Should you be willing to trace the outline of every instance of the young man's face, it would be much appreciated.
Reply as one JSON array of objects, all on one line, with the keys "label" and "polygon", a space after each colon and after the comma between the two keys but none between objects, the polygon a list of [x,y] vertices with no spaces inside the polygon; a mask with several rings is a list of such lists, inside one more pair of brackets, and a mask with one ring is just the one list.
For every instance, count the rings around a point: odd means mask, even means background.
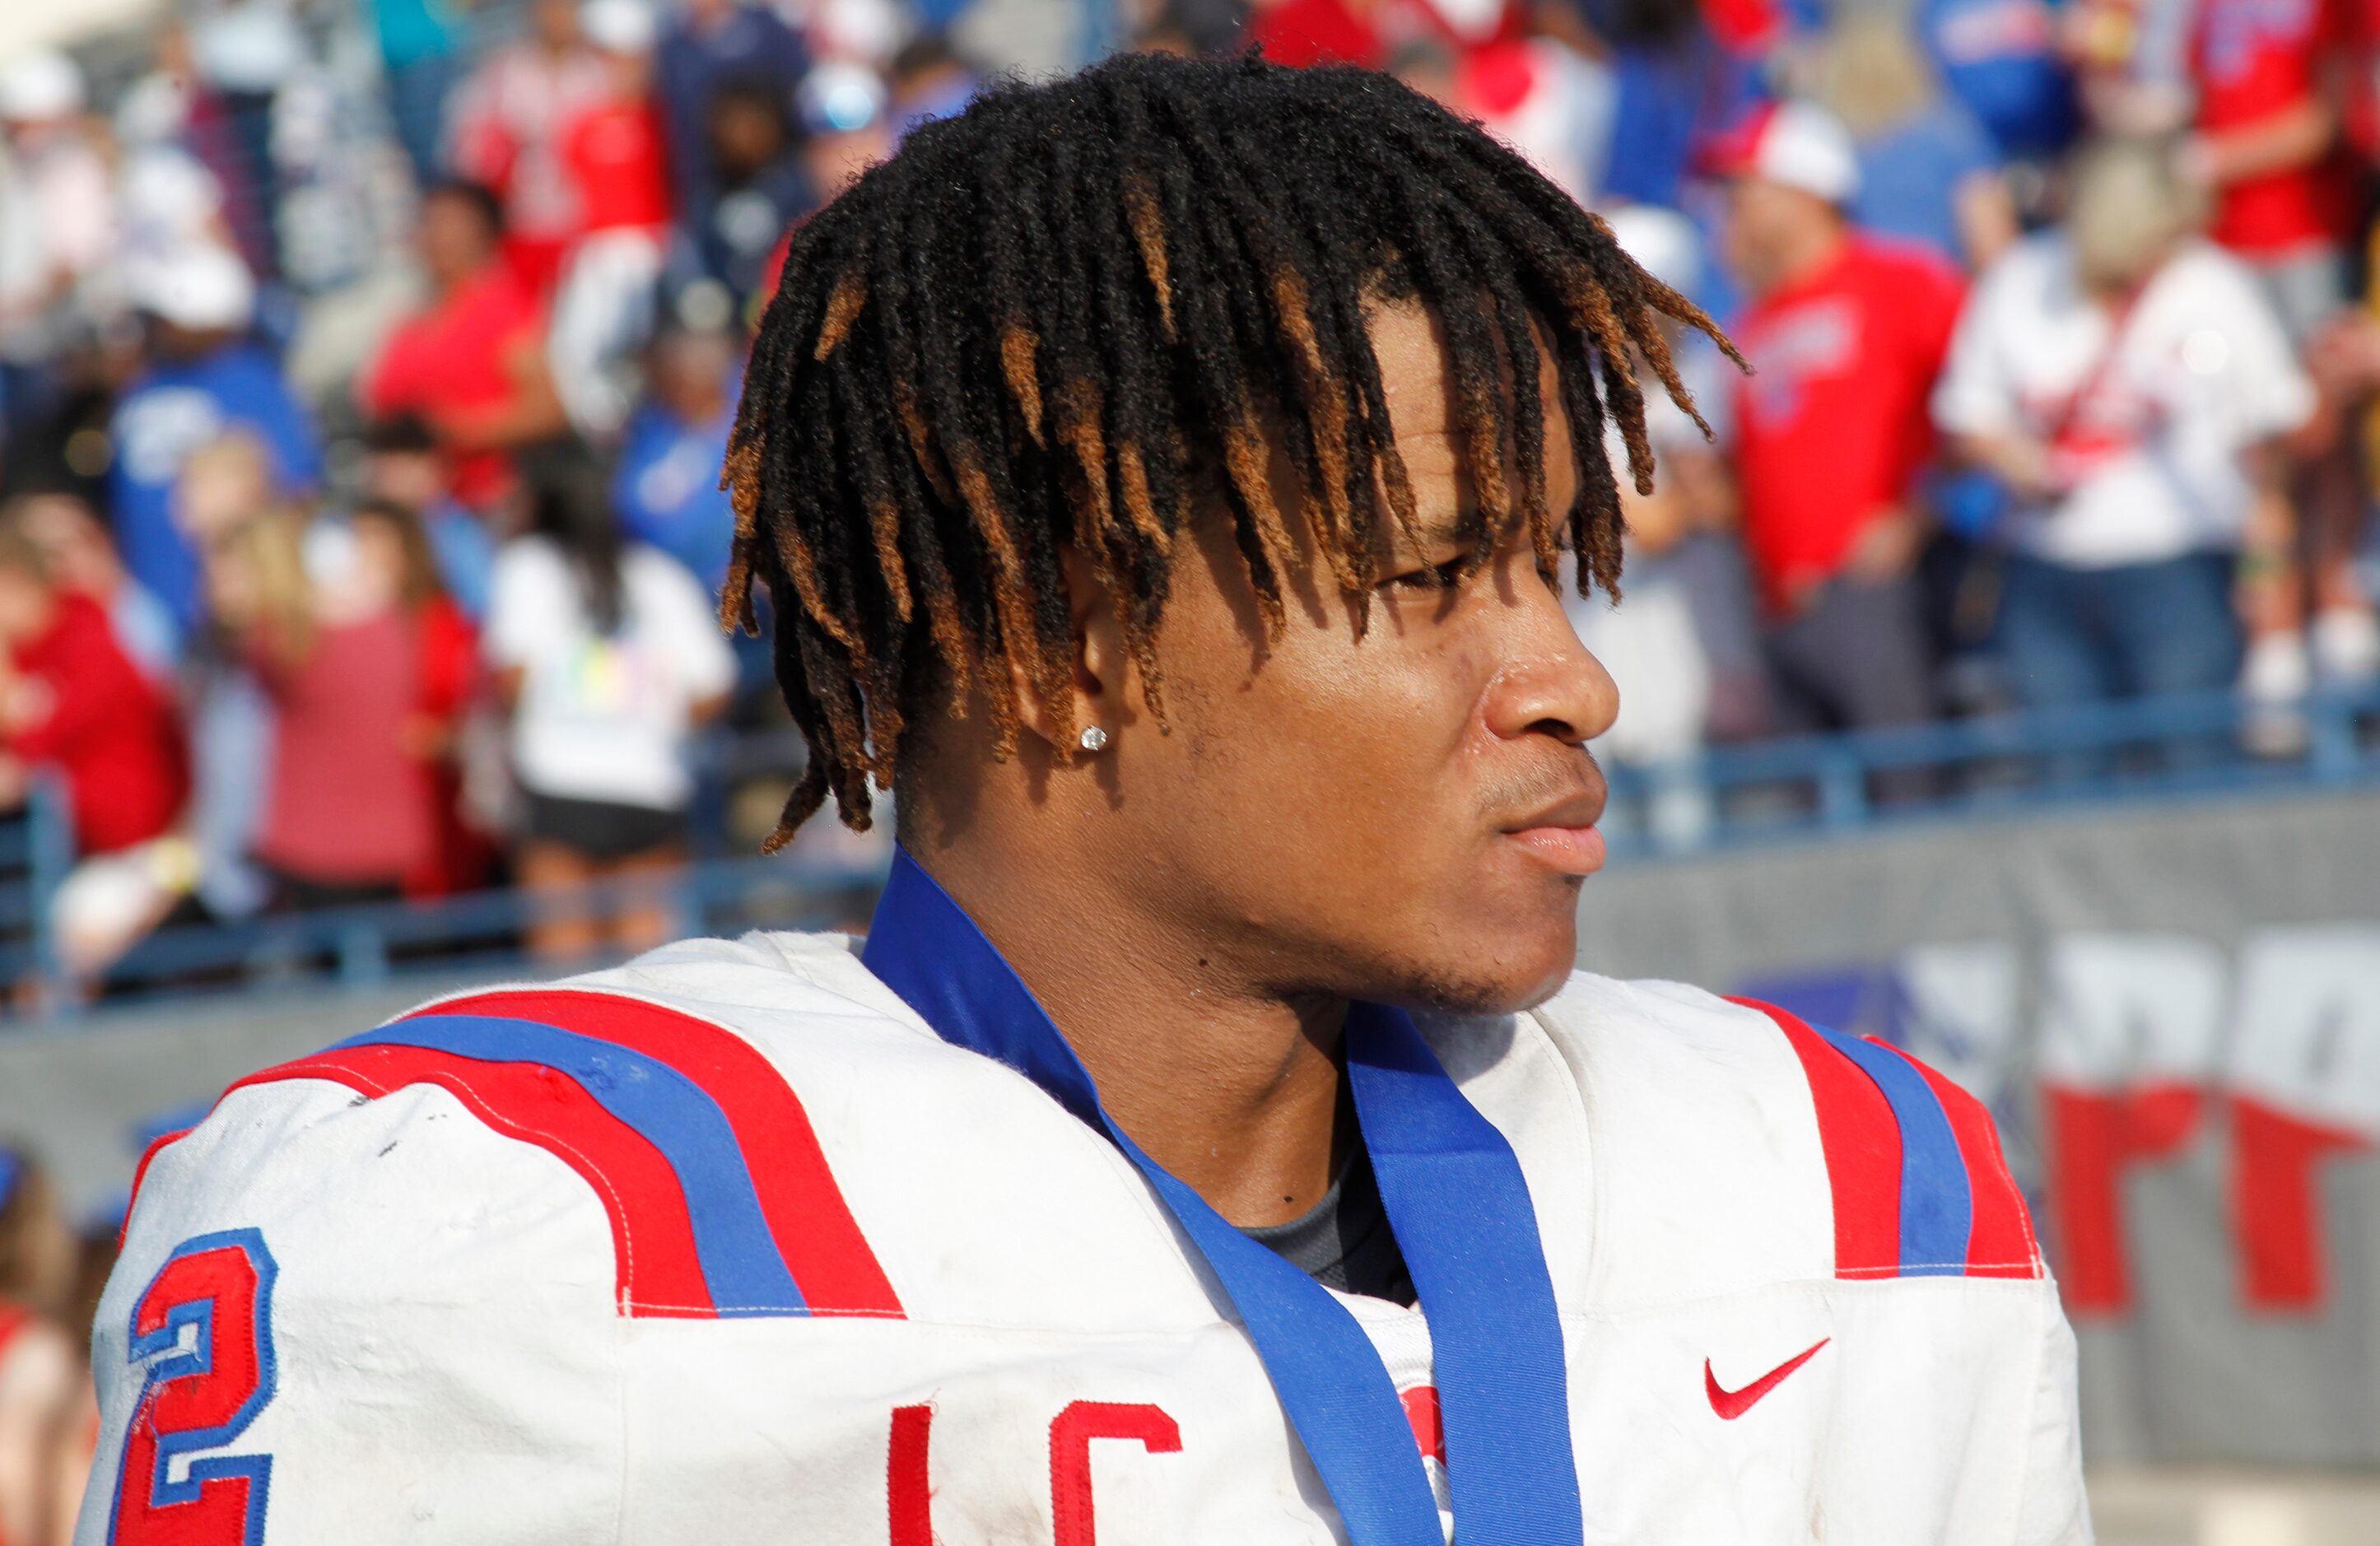
[{"label": "young man's face", "polygon": [[580,39],[578,6],[574,0],[538,0],[531,12],[532,27],[539,40],[549,48],[558,52],[574,46]]},{"label": "young man's face", "polygon": [[713,155],[723,173],[732,177],[749,177],[770,164],[783,150],[786,135],[783,115],[767,103],[742,92],[722,93],[710,107],[707,127]]},{"label": "young man's face", "polygon": [[1833,225],[1840,217],[1823,200],[1796,188],[1754,177],[1739,177],[1729,180],[1722,245],[1727,260],[1741,283],[1756,296],[1792,277],[1780,267],[1781,255],[1806,250],[1808,233]]},{"label": "young man's face", "polygon": [[0,645],[18,645],[36,639],[48,629],[55,616],[56,603],[51,586],[40,576],[15,564],[0,564]]},{"label": "young man's face", "polygon": [[434,452],[406,450],[381,450],[370,453],[366,464],[365,486],[372,497],[389,500],[419,513],[427,510],[444,492],[448,476],[443,459]]},{"label": "young man's face", "polygon": [[455,285],[478,273],[493,257],[498,244],[480,210],[469,199],[454,193],[437,193],[423,202],[417,237],[421,258],[434,283],[442,286]]},{"label": "young man's face", "polygon": [[[1441,339],[1429,314],[1409,305],[1379,311],[1371,329],[1397,440],[1430,542],[1384,549],[1367,633],[1354,637],[1352,603],[1318,558],[1289,590],[1287,627],[1269,641],[1230,534],[1215,520],[1178,554],[1158,649],[1172,735],[1160,736],[1135,700],[1119,709],[1112,769],[1099,770],[1145,880],[1171,912],[1285,992],[1319,992],[1481,1012],[1518,1009],[1554,992],[1572,966],[1578,886],[1601,858],[1602,778],[1581,743],[1609,728],[1618,710],[1614,683],[1579,641],[1558,595],[1537,576],[1527,533],[1516,521],[1484,568],[1451,590],[1427,586],[1428,570],[1463,556],[1450,532],[1475,498]],[[1555,512],[1568,509],[1577,480],[1548,362],[1544,374],[1548,500]]]},{"label": "young man's face", "polygon": [[63,590],[103,598],[113,590],[122,569],[105,529],[85,503],[70,494],[41,494],[29,497],[22,504],[19,518],[25,536],[41,552],[54,584]]}]

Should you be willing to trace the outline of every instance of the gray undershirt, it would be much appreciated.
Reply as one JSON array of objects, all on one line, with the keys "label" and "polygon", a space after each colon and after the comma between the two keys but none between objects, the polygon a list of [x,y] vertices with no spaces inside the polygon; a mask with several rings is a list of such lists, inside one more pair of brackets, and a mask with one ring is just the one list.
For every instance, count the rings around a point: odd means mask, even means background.
[{"label": "gray undershirt", "polygon": [[1271,1249],[1330,1289],[1388,1299],[1410,1308],[1417,1299],[1402,1252],[1394,1237],[1367,1155],[1360,1147],[1315,1207],[1299,1218],[1276,1225],[1243,1229],[1243,1234]]}]

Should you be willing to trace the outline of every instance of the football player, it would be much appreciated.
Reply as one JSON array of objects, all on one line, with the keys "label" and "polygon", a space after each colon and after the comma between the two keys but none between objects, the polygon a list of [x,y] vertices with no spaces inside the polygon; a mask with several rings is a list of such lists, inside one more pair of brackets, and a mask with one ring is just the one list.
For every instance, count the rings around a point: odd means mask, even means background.
[{"label": "football player", "polygon": [[682,943],[590,977],[456,995],[235,1086],[200,1126],[152,1152],[97,1334],[107,1424],[81,1540],[103,1542],[1256,1543],[2012,1543],[2084,1541],[2070,1336],[1983,1109],[1899,1052],[1684,987],[1574,974],[1576,894],[1601,861],[1601,779],[1585,749],[1617,708],[1552,586],[1565,548],[1589,584],[1616,581],[1621,534],[1602,426],[1613,420],[1645,484],[1644,385],[1680,393],[1659,323],[1708,322],[1621,254],[1604,227],[1480,130],[1376,73],[1143,57],[990,95],[925,128],[797,232],[755,347],[727,467],[738,518],[725,611],[748,625],[756,585],[774,600],[777,674],[810,753],[778,839],[832,797],[854,827],[892,790],[903,843],[867,942],[785,932]]}]

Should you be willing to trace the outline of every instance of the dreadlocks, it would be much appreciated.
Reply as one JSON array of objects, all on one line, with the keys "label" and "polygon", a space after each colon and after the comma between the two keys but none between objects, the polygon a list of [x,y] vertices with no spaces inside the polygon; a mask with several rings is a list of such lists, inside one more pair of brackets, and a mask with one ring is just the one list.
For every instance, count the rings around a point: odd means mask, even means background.
[{"label": "dreadlocks", "polygon": [[[1064,715],[1073,647],[1061,552],[1072,543],[1106,581],[1160,724],[1163,684],[1152,643],[1191,509],[1218,493],[1269,626],[1279,627],[1296,516],[1340,586],[1365,598],[1374,582],[1378,492],[1402,530],[1416,518],[1364,320],[1369,304],[1417,298],[1441,318],[1477,501],[1459,536],[1476,545],[1521,516],[1548,584],[1565,545],[1577,553],[1580,590],[1618,580],[1622,521],[1602,429],[1607,411],[1621,432],[1635,486],[1649,493],[1651,470],[1635,359],[1691,413],[1658,322],[1673,317],[1727,344],[1699,310],[1627,259],[1605,226],[1479,129],[1390,79],[1363,70],[1123,56],[1057,84],[994,90],[957,118],[925,126],[796,233],[756,341],[725,469],[737,522],[722,617],[754,630],[752,583],[764,581],[776,605],[775,669],[811,756],[769,847],[780,846],[832,791],[846,824],[868,826],[871,782],[891,787],[905,725],[930,690],[948,688],[958,713],[981,690],[1003,753],[1014,749],[1018,712],[1012,666]],[[1537,380],[1540,335],[1549,340],[1582,492],[1569,511],[1547,508],[1542,403]],[[1282,511],[1266,471],[1274,441],[1284,445],[1306,492],[1302,511]]]}]

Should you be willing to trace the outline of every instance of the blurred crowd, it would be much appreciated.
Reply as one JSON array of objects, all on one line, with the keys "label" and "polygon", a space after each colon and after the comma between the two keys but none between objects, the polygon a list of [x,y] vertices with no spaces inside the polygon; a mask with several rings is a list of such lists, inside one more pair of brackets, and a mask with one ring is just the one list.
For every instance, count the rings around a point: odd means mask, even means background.
[{"label": "blurred crowd", "polygon": [[[1609,223],[1643,263],[1727,326],[1754,372],[1681,337],[1702,417],[1658,412],[1656,488],[1631,493],[1627,606],[1578,602],[1576,620],[1623,687],[1611,759],[1665,769],[1717,741],[2192,691],[2244,692],[2251,750],[2288,755],[2305,735],[2293,700],[2380,675],[2368,573],[2380,327],[2365,298],[2380,121],[2380,18],[2335,0],[1923,0],[1905,7],[1789,0],[187,0],[135,38],[0,59],[0,794],[55,797],[70,812],[76,864],[55,897],[52,941],[68,973],[89,975],[159,923],[441,895],[511,878],[546,898],[527,943],[550,961],[662,938],[659,903],[571,904],[588,882],[671,870],[685,855],[702,725],[771,724],[765,651],[722,638],[710,615],[733,517],[717,485],[745,339],[789,229],[919,122],[960,110],[985,79],[1065,68],[1121,46],[1382,67],[1488,126]],[[1638,813],[1658,840],[1689,840],[1708,811],[1685,785]],[[1924,796],[1928,774],[1880,778],[1879,798]]]}]

